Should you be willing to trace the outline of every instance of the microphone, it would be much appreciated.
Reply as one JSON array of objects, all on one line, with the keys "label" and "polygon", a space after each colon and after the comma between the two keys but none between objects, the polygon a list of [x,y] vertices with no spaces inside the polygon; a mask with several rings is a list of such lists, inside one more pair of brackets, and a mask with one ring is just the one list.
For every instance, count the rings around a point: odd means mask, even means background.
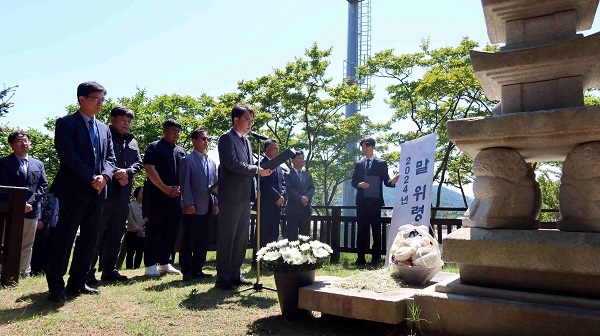
[{"label": "microphone", "polygon": [[266,140],[269,138],[266,136],[261,134],[255,133],[257,132],[250,131],[249,134],[253,137],[257,138],[261,140]]}]

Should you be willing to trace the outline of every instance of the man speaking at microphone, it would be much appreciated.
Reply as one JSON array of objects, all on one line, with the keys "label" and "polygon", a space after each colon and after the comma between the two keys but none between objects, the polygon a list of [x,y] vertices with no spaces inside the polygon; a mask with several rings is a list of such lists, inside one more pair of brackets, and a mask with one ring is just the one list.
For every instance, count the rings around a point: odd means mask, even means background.
[{"label": "man speaking at microphone", "polygon": [[214,287],[223,290],[229,290],[242,285],[252,285],[251,281],[244,279],[241,274],[241,268],[247,248],[249,236],[250,203],[255,197],[255,192],[253,184],[253,179],[256,174],[263,176],[270,176],[273,171],[260,168],[260,166],[252,164],[253,158],[250,143],[244,136],[249,133],[254,121],[254,112],[250,107],[238,103],[232,108],[231,117],[233,125],[231,130],[219,137],[218,148],[221,170],[218,189],[218,198],[220,207],[217,255],[217,279]]}]

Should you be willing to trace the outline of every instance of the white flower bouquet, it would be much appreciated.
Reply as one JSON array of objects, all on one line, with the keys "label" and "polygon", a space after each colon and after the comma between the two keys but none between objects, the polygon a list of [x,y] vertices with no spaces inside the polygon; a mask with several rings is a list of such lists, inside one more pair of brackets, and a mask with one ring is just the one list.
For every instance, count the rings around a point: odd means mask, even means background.
[{"label": "white flower bouquet", "polygon": [[[400,277],[407,283],[416,284],[424,284],[440,271],[443,264],[437,240],[421,227],[412,225],[402,225],[390,249],[390,259],[389,268],[391,272]],[[416,233],[412,237],[411,233]]]},{"label": "white flower bouquet", "polygon": [[299,235],[299,240],[295,241],[290,241],[287,239],[269,243],[258,251],[256,255],[258,260],[264,265],[275,272],[293,273],[314,270],[320,268],[328,257],[333,252],[330,246],[322,242],[310,239],[310,237]]}]

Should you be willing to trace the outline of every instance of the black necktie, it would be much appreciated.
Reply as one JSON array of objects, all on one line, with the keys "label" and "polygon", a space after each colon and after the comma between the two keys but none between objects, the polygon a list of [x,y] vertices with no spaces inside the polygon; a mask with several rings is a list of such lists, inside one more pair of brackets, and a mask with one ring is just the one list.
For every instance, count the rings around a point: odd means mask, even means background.
[{"label": "black necktie", "polygon": [[365,165],[365,173],[368,173],[370,169],[370,165],[371,159],[367,159]]},{"label": "black necktie", "polygon": [[95,166],[96,174],[99,170],[100,166],[99,147],[98,140],[98,136],[94,122],[94,119],[90,119],[88,122],[89,127],[88,128],[90,136],[90,137],[93,147],[95,158]]},{"label": "black necktie", "polygon": [[249,148],[247,141],[248,140],[244,137],[242,136],[240,137],[242,141],[243,142],[246,149],[247,161],[250,165],[251,164],[251,160]]},{"label": "black necktie", "polygon": [[20,161],[19,159],[20,164],[19,166],[19,170],[23,176],[27,177],[27,169],[26,167],[27,163],[27,159],[21,159]]}]

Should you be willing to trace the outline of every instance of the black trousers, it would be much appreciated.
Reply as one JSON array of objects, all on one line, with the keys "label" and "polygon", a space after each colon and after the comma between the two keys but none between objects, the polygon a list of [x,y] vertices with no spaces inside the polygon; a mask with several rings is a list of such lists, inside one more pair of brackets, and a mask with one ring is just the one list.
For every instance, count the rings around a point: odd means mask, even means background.
[{"label": "black trousers", "polygon": [[286,213],[286,223],[287,221],[284,237],[291,241],[298,240],[298,235],[310,236],[310,230],[311,214],[308,212],[297,213],[291,212],[293,213]]},{"label": "black trousers", "polygon": [[31,274],[35,275],[47,272],[48,257],[51,252],[50,249],[50,241],[51,229],[53,232],[54,228],[49,228],[44,222],[45,225],[41,230],[36,230],[34,244],[32,249],[31,268]]},{"label": "black trousers", "polygon": [[135,269],[139,268],[143,259],[144,246],[145,242],[145,238],[139,236],[134,232],[128,231],[125,236],[126,254],[125,258],[126,268],[129,269]]},{"label": "black trousers", "polygon": [[181,247],[179,256],[179,260],[182,273],[192,275],[201,272],[206,260],[209,235],[209,221],[212,211],[212,203],[209,207],[209,211],[204,215],[183,215],[183,232],[181,242]]},{"label": "black trousers", "polygon": [[217,271],[217,278],[219,281],[234,282],[240,279],[241,275],[241,266],[243,263],[248,245],[249,237],[250,206],[249,201],[243,202],[231,202],[224,199],[219,201],[219,211],[216,261]]},{"label": "black trousers", "polygon": [[118,199],[108,200],[104,201],[103,209],[100,220],[100,228],[99,235],[91,265],[92,271],[96,264],[99,256],[100,258],[100,270],[105,273],[109,273],[117,269],[117,259],[121,244],[126,228],[126,223],[129,212],[129,200]]},{"label": "black trousers", "polygon": [[151,203],[148,210],[149,214],[148,217],[149,221],[146,224],[146,233],[144,253],[144,263],[146,267],[158,264],[163,265],[171,262],[170,258],[173,253],[182,217],[182,207],[180,197],[175,198],[162,198],[160,203]]},{"label": "black trousers", "polygon": [[[65,284],[63,278],[66,272],[72,249],[73,255],[69,271],[69,277],[67,285],[76,289],[82,289],[85,285],[86,276],[90,270],[93,253],[98,238],[99,222],[103,202],[97,195],[87,196],[77,198],[70,196],[64,196],[59,199],[59,217],[58,222],[50,241],[50,252],[46,276],[49,290],[54,292],[63,290]],[[78,228],[80,233],[75,242]],[[73,249],[74,240],[75,244]]]},{"label": "black trousers", "polygon": [[372,230],[373,235],[372,260],[380,260],[381,258],[382,235],[381,228],[381,207],[376,205],[370,204],[367,201],[366,204],[357,205],[357,238],[356,243],[358,260],[365,260],[365,252],[368,248],[370,241],[370,231]]}]

